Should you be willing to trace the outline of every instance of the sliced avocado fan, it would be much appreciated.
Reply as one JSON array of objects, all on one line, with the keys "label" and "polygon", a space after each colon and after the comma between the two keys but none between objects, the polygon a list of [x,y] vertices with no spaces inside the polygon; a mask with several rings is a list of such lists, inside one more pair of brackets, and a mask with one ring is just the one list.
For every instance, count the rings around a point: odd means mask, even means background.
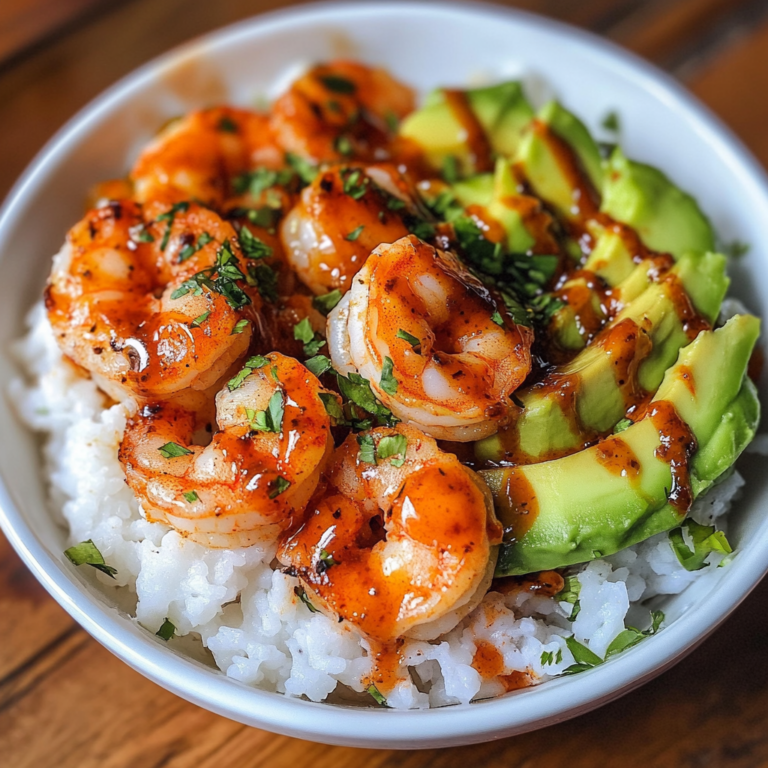
[{"label": "sliced avocado fan", "polygon": [[751,316],[736,316],[719,330],[703,332],[681,352],[677,363],[669,368],[644,417],[619,433],[585,450],[563,458],[537,464],[481,471],[494,496],[497,513],[507,532],[497,566],[496,576],[521,574],[571,565],[611,554],[679,525],[688,510],[689,498],[697,498],[727,472],[754,435],[759,421],[759,403],[754,385],[744,374],[759,331],[759,320]]}]

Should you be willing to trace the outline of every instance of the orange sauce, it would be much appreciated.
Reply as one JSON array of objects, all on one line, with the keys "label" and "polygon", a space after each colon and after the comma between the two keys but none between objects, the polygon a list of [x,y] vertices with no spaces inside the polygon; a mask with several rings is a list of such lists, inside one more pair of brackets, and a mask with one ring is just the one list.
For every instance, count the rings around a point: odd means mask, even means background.
[{"label": "orange sauce", "polygon": [[523,473],[513,468],[506,470],[504,478],[504,490],[499,496],[497,503],[497,514],[504,527],[504,538],[507,543],[518,541],[523,538],[533,525],[539,512],[539,505],[533,488]]},{"label": "orange sauce", "polygon": [[479,173],[493,170],[493,151],[482,125],[469,105],[466,93],[462,91],[446,89],[444,93],[446,102],[466,133],[466,142],[471,153],[475,171]]},{"label": "orange sauce", "polygon": [[665,401],[658,401],[650,404],[648,416],[661,436],[661,444],[655,451],[655,457],[670,465],[672,481],[667,497],[668,502],[683,515],[688,512],[693,500],[692,491],[689,474],[689,461],[697,446],[695,437],[685,422],[681,419],[672,403]]}]

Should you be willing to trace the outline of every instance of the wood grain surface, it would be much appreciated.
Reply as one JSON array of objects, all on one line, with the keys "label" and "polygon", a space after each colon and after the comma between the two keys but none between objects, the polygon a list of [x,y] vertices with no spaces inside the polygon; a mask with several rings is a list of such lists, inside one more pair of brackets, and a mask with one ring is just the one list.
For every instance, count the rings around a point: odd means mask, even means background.
[{"label": "wood grain surface", "polygon": [[[461,749],[403,752],[326,747],[244,727],[186,703],[135,673],[90,639],[41,588],[0,534],[0,764],[5,768],[203,768],[225,766],[288,768],[407,767],[568,768],[754,768],[768,764],[768,582],[764,582],[711,638],[680,664],[643,688],[589,715],[516,738]],[[31,47],[0,67],[0,195],[4,195],[37,150],[67,118],[116,79],[171,46],[226,23],[286,4],[269,0],[130,0],[70,23],[63,34],[36,46],[34,34],[23,42]],[[734,129],[766,165],[768,160],[768,2],[742,0],[525,0],[515,5],[589,28],[616,40],[677,74]],[[45,4],[34,0],[4,0],[0,13],[0,40],[3,20]]]}]

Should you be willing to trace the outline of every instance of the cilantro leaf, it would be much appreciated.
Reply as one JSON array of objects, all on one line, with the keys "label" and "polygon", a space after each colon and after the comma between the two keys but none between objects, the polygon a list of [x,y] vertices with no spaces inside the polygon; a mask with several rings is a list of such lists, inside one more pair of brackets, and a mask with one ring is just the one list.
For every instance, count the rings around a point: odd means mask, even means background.
[{"label": "cilantro leaf", "polygon": [[273,483],[273,490],[269,494],[269,498],[270,500],[274,499],[285,491],[291,486],[291,482],[281,476],[277,476]]},{"label": "cilantro leaf", "polygon": [[634,423],[631,419],[625,418],[618,422],[615,426],[613,430],[613,434],[618,434],[624,431]]},{"label": "cilantro leaf", "polygon": [[407,341],[412,347],[414,351],[420,351],[421,345],[421,341],[415,336],[407,332],[402,329],[397,330],[396,338],[398,338]]},{"label": "cilantro leaf", "polygon": [[356,438],[359,446],[358,459],[361,462],[375,465],[377,463],[376,458],[376,448],[374,439],[371,435],[365,434],[358,434]]},{"label": "cilantro leaf", "polygon": [[495,310],[491,317],[492,322],[502,327],[504,326],[504,322],[503,318],[498,310]]},{"label": "cilantro leaf", "polygon": [[296,154],[289,152],[285,155],[286,161],[297,174],[304,184],[312,184],[318,173],[318,166]]},{"label": "cilantro leaf", "polygon": [[383,706],[387,706],[387,700],[374,684],[370,684],[367,689],[366,689],[368,693],[378,704]]},{"label": "cilantro leaf", "polygon": [[196,491],[193,490],[188,492],[184,492],[183,495],[185,499],[188,503],[193,503],[199,501],[199,497]]},{"label": "cilantro leaf", "polygon": [[380,383],[381,389],[386,393],[393,396],[396,394],[398,387],[398,383],[393,372],[393,362],[391,358],[386,356],[383,361]]},{"label": "cilantro leaf", "polygon": [[169,459],[188,455],[194,452],[174,442],[168,442],[157,449],[165,459]]},{"label": "cilantro leaf", "polygon": [[117,573],[117,569],[106,564],[102,554],[90,538],[65,550],[64,554],[74,565],[79,566],[85,564],[91,566],[114,579]]},{"label": "cilantro leaf", "polygon": [[238,235],[238,240],[244,255],[247,258],[256,260],[270,257],[273,253],[273,249],[267,245],[259,238],[254,235],[250,231],[247,226],[242,226]]},{"label": "cilantro leaf", "polygon": [[329,416],[338,422],[344,422],[344,414],[338,398],[335,394],[328,392],[321,392],[319,396]]},{"label": "cilantro leaf", "polygon": [[238,335],[242,333],[249,324],[249,319],[240,319],[236,324],[231,331],[230,335]]},{"label": "cilantro leaf", "polygon": [[345,94],[349,95],[354,94],[357,90],[357,86],[353,82],[346,78],[336,75],[322,75],[318,78],[328,90],[340,94]]},{"label": "cilantro leaf", "polygon": [[205,322],[206,322],[212,311],[209,310],[195,318],[190,325],[191,328],[199,328]]},{"label": "cilantro leaf", "polygon": [[[679,527],[670,531],[669,536],[673,549],[681,565],[688,571],[696,571],[708,566],[706,559],[712,553],[730,554],[733,550],[722,531],[717,531],[715,527],[702,525],[689,518]],[[692,540],[694,548],[692,552],[686,541],[683,533],[684,528]]]},{"label": "cilantro leaf", "polygon": [[300,321],[294,325],[293,333],[294,339],[302,342],[306,344],[314,339],[314,331],[311,326],[309,319],[305,317]]},{"label": "cilantro leaf", "polygon": [[311,613],[317,613],[318,609],[314,607],[307,596],[304,588],[300,586],[294,586],[294,593],[304,605],[308,608]]},{"label": "cilantro leaf", "polygon": [[258,355],[250,358],[246,361],[243,368],[227,384],[229,391],[233,391],[241,386],[247,377],[256,369],[266,366],[270,362],[268,358]]},{"label": "cilantro leaf", "polygon": [[251,409],[246,409],[246,414],[249,419],[252,428],[257,431],[280,433],[282,426],[284,411],[284,396],[282,390],[277,390],[271,395],[266,411],[254,411]]},{"label": "cilantro leaf", "polygon": [[618,114],[615,110],[612,110],[606,114],[601,123],[602,126],[605,130],[613,132],[619,132],[621,128],[620,118]]},{"label": "cilantro leaf", "polygon": [[167,642],[169,640],[174,636],[176,632],[176,628],[174,624],[167,618],[165,618],[163,623],[155,634],[163,640]]},{"label": "cilantro leaf", "polygon": [[377,457],[382,460],[393,456],[398,456],[405,457],[407,448],[407,438],[401,434],[396,434],[383,437],[380,440],[377,447]]},{"label": "cilantro leaf", "polygon": [[602,664],[603,660],[587,647],[576,640],[574,636],[570,636],[565,639],[567,647],[571,652],[576,663],[567,668],[562,674],[569,675],[578,673]]},{"label": "cilantro leaf", "polygon": [[570,616],[568,617],[570,621],[574,621],[578,615],[580,610],[579,596],[581,588],[581,584],[577,576],[575,575],[565,577],[564,582],[564,588],[557,596],[557,600],[570,603],[573,607]]},{"label": "cilantro leaf", "polygon": [[665,617],[662,611],[654,611],[651,613],[652,623],[649,629],[642,631],[632,627],[628,627],[616,636],[606,650],[605,658],[618,654],[636,645],[644,639],[655,634],[658,630]]},{"label": "cilantro leaf", "polygon": [[333,367],[330,359],[322,355],[318,355],[305,361],[304,364],[314,375],[319,377],[324,373],[332,369]]},{"label": "cilantro leaf", "polygon": [[364,229],[364,225],[360,225],[348,234],[345,236],[345,240],[350,241],[356,241]]},{"label": "cilantro leaf", "polygon": [[313,307],[324,315],[328,315],[333,308],[338,304],[342,297],[341,290],[336,289],[328,293],[318,296],[313,297],[312,302]]}]

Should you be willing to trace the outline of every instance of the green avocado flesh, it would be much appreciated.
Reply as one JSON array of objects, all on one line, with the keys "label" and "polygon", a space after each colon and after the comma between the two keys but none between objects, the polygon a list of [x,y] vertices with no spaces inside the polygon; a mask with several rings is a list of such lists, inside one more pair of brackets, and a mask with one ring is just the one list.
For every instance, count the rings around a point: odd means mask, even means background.
[{"label": "green avocado flesh", "polygon": [[[668,371],[644,418],[621,432],[588,449],[557,460],[512,468],[487,470],[480,472],[492,490],[501,522],[516,539],[503,544],[495,575],[514,575],[567,566],[616,552],[678,525],[686,512],[667,500],[674,483],[669,461],[661,456],[667,433],[656,425],[651,415],[655,403],[669,403],[691,431],[697,446],[690,461],[690,486],[695,498],[722,477],[753,437],[759,420],[759,404],[754,386],[744,373],[759,332],[759,321],[751,316],[736,316],[719,330],[703,332],[681,352],[678,361]],[[619,456],[614,467],[606,457]],[[640,470],[625,470],[634,461]]]},{"label": "green avocado flesh", "polygon": [[463,173],[468,174],[482,169],[476,168],[478,159],[466,128],[466,122],[455,108],[455,100],[460,99],[464,107],[469,109],[482,128],[492,151],[504,155],[514,155],[520,142],[523,129],[531,120],[533,111],[525,97],[521,85],[516,82],[508,82],[498,85],[459,92],[439,89],[429,95],[424,106],[406,118],[400,127],[400,135],[413,141],[423,149],[430,164],[436,169],[442,169],[447,158],[454,158]]},{"label": "green avocado flesh", "polygon": [[[756,318],[740,315],[713,332],[729,283],[724,256],[715,252],[714,230],[695,200],[656,168],[628,159],[617,146],[605,159],[584,123],[555,101],[534,113],[518,82],[464,92],[458,103],[455,91],[437,91],[403,125],[402,134],[421,146],[434,168],[443,170],[447,157],[457,162],[458,178],[444,174],[459,210],[492,224],[493,240],[513,255],[553,254],[567,271],[559,283],[542,287],[551,310],[534,324],[550,365],[531,385],[515,391],[516,416],[496,434],[474,443],[474,454],[481,465],[512,465],[483,471],[508,534],[499,559],[497,577],[572,565],[615,552],[680,524],[688,508],[675,494],[682,480],[674,476],[662,444],[667,437],[658,413],[671,411],[682,434],[689,430],[695,451],[684,459],[691,497],[697,497],[726,474],[754,434],[760,413],[754,387],[744,374],[760,325]],[[490,154],[482,160],[465,122],[467,106],[482,127]],[[629,416],[635,422],[615,436],[611,431]],[[629,456],[634,463],[630,472],[615,471]]]}]

